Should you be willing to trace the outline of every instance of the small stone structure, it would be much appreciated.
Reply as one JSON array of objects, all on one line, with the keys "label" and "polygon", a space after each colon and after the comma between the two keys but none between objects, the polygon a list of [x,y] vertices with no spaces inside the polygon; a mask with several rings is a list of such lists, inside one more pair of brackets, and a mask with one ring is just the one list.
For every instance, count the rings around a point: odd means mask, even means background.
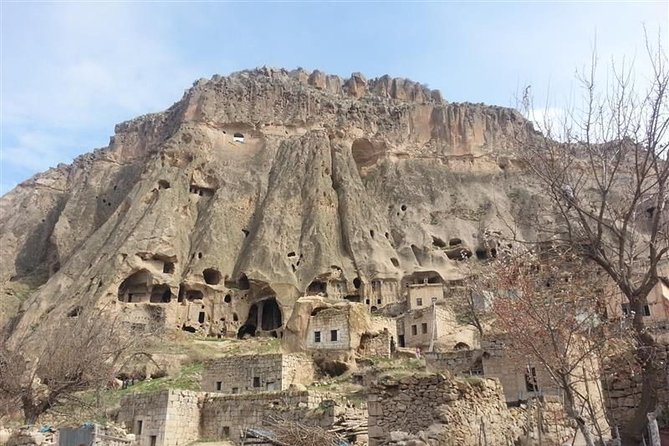
[{"label": "small stone structure", "polygon": [[349,316],[350,312],[350,307],[345,306],[341,307],[318,308],[312,312],[307,329],[305,342],[307,349],[330,350],[346,350],[357,347],[352,341],[351,337]]},{"label": "small stone structure", "polygon": [[233,441],[239,441],[241,432],[247,428],[259,428],[278,418],[287,420],[298,421],[304,424],[330,426],[334,421],[334,412],[330,410],[318,410],[321,406],[322,398],[316,393],[305,391],[286,391],[282,392],[268,392],[260,394],[217,396],[210,394],[202,396],[201,411],[200,437],[208,439],[229,439]]},{"label": "small stone structure", "polygon": [[455,375],[483,375],[483,370],[482,359],[483,351],[479,349],[474,350],[457,350],[449,352],[427,352],[423,354],[426,362],[426,366],[429,371],[438,372],[448,371]]},{"label": "small stone structure", "polygon": [[412,310],[424,308],[431,306],[434,298],[435,302],[444,302],[444,286],[440,283],[429,283],[425,282],[420,284],[408,284],[408,300],[409,308]]},{"label": "small stone structure", "polygon": [[285,390],[294,384],[310,384],[313,380],[315,372],[312,359],[305,355],[274,353],[276,354],[252,355],[245,355],[215,359],[207,363],[202,378],[202,389],[209,392],[233,393],[255,393],[268,391]]},{"label": "small stone structure", "polygon": [[482,361],[484,376],[499,379],[503,389],[506,401],[510,403],[527,400],[538,395],[560,395],[560,390],[554,383],[545,368],[529,360],[524,364],[519,364],[517,359],[508,354],[507,348],[500,339],[490,339],[483,342]]},{"label": "small stone structure", "polygon": [[138,441],[136,446],[182,446],[202,438],[209,440],[229,439],[238,443],[242,431],[247,428],[265,426],[275,418],[298,420],[305,424],[331,426],[334,421],[334,411],[330,405],[322,406],[325,395],[306,391],[292,391],[266,392],[257,394],[227,395],[200,392],[166,390],[153,394],[131,394],[122,399],[118,420],[134,432]]},{"label": "small stone structure", "polygon": [[167,390],[157,393],[128,395],[121,400],[121,409],[119,413],[118,421],[123,424],[137,436],[137,446],[181,446],[197,440],[199,436],[200,412],[198,408],[200,397],[198,393],[180,390]]},{"label": "small stone structure", "polygon": [[521,434],[518,421],[506,407],[498,381],[477,378],[470,383],[466,381],[450,379],[441,374],[425,375],[412,375],[399,378],[383,377],[371,387],[368,398],[369,428],[369,446],[375,446],[385,444],[396,436],[395,432],[414,434],[430,431],[432,438],[442,442],[436,443],[447,445],[481,445],[483,431],[487,439],[487,444],[496,445],[512,444]]},{"label": "small stone structure", "polygon": [[376,357],[384,357],[389,358],[392,354],[396,346],[393,337],[388,329],[385,329],[376,333],[366,333],[362,335],[358,352],[361,356],[369,358]]},{"label": "small stone structure", "polygon": [[461,325],[457,322],[451,310],[441,305],[431,305],[425,308],[408,312],[397,318],[397,324],[398,346],[403,347],[419,347],[426,351],[434,335],[435,348],[439,351],[450,351],[456,348],[462,348],[469,349],[478,347],[479,343],[478,334],[473,327]]}]

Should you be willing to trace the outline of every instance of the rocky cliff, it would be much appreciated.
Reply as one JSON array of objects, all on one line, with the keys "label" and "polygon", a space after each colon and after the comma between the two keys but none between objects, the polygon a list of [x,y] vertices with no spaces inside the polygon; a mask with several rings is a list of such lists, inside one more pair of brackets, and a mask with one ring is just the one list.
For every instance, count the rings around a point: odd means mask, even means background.
[{"label": "rocky cliff", "polygon": [[[533,135],[532,126],[514,110],[478,104],[448,104],[439,93],[408,80],[385,77],[369,80],[357,73],[347,80],[319,72],[291,71],[263,68],[195,82],[180,101],[164,112],[140,117],[117,126],[109,146],[77,158],[71,165],[61,165],[25,181],[0,199],[0,249],[3,260],[0,272],[5,301],[25,299],[10,328],[20,337],[88,305],[109,305],[124,312],[128,302],[170,303],[160,308],[162,319],[177,327],[196,330],[191,320],[223,332],[238,329],[255,314],[256,328],[273,329],[285,325],[297,296],[318,292],[374,305],[381,286],[401,295],[400,285],[417,273],[433,272],[445,280],[461,278],[463,259],[496,255],[487,235],[509,231],[509,223],[532,213],[533,186],[526,180],[521,163],[514,160],[514,148]],[[197,301],[196,313],[182,314],[168,306]],[[256,305],[270,297],[277,300],[279,312],[265,304],[265,311]],[[523,237],[532,238],[529,227],[517,227]]]}]

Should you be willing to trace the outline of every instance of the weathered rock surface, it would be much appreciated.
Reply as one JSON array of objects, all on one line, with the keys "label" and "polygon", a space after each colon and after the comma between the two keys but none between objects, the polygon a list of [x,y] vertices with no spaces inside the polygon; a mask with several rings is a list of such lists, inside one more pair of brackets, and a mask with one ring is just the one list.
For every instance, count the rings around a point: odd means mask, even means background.
[{"label": "weathered rock surface", "polygon": [[[291,71],[263,68],[195,82],[182,99],[165,112],[144,116],[118,125],[109,146],[77,158],[71,165],[61,165],[25,181],[0,199],[0,282],[6,291],[19,282],[41,285],[24,304],[11,327],[18,337],[33,332],[41,324],[55,323],[77,305],[116,304],[120,284],[132,274],[146,269],[155,283],[163,284],[176,296],[181,288],[204,290],[222,298],[230,289],[251,288],[251,295],[233,295],[245,311],[254,299],[274,293],[287,321],[294,302],[316,278],[336,268],[350,290],[356,277],[364,285],[377,278],[398,280],[414,271],[433,270],[446,279],[460,277],[460,262],[447,256],[449,241],[473,253],[482,244],[485,231],[506,231],[507,223],[532,214],[533,187],[523,175],[522,167],[514,158],[514,147],[534,134],[530,124],[514,110],[483,105],[446,103],[439,94],[409,80],[385,77],[369,80],[357,72],[348,81],[319,72]],[[204,269],[214,269],[223,277],[219,284],[203,279]],[[155,259],[172,264],[174,271],[162,270],[150,261]],[[529,227],[520,227],[520,236],[532,238]]]}]

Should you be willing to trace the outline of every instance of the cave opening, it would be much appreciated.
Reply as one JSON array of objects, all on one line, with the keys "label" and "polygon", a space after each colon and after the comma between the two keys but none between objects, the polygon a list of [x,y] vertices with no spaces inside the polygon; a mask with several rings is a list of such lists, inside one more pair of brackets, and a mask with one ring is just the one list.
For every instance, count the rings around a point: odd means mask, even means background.
[{"label": "cave opening", "polygon": [[272,298],[262,301],[262,306],[261,329],[264,331],[269,331],[279,329],[282,325],[282,317],[281,310],[275,298]]}]

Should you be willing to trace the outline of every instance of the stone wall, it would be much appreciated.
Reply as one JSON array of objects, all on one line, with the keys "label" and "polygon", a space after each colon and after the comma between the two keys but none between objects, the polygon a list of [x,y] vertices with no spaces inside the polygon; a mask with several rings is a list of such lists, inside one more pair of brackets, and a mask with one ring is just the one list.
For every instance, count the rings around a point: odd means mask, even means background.
[{"label": "stone wall", "polygon": [[204,391],[236,394],[241,393],[256,393],[268,391],[286,390],[293,384],[310,384],[313,380],[315,372],[312,359],[304,355],[274,353],[276,354],[262,354],[244,355],[215,359],[207,363],[202,378],[202,387]]},{"label": "stone wall", "polygon": [[416,434],[430,431],[440,445],[479,445],[482,440],[481,435],[484,430],[487,440],[487,444],[496,445],[512,444],[521,434],[522,430],[519,426],[519,419],[524,417],[515,418],[506,406],[499,383],[494,380],[475,378],[470,381],[449,379],[441,374],[422,376],[407,376],[400,378],[384,377],[372,386],[368,397],[369,431],[369,446],[385,444],[394,436],[393,432]]},{"label": "stone wall", "polygon": [[[529,359],[526,363],[519,363],[518,359],[509,355],[504,344],[500,341],[485,341],[483,347],[484,353],[482,357],[482,363],[484,376],[490,378],[497,378],[501,383],[506,401],[511,402],[524,401],[539,394],[548,394],[555,395],[559,394],[559,390],[546,370],[538,364],[531,363]],[[526,377],[536,383],[536,391],[526,383]]]},{"label": "stone wall", "polygon": [[440,372],[447,371],[455,375],[468,374],[472,374],[476,375],[483,374],[482,363],[482,350],[457,350],[450,352],[429,352],[422,354],[426,362],[426,366],[429,371],[436,372]]},{"label": "stone wall", "polygon": [[360,345],[358,349],[358,352],[361,356],[369,358],[376,357],[384,357],[389,358],[392,353],[392,349],[394,349],[392,337],[389,331],[386,329],[376,333],[367,333],[362,336]]},{"label": "stone wall", "polygon": [[185,445],[198,439],[200,412],[198,406],[199,394],[195,392],[176,390],[166,390],[158,393],[146,394],[134,394],[126,396],[121,400],[121,405],[118,422],[125,424],[128,430],[135,434],[138,442],[136,446],[178,446]]},{"label": "stone wall", "polygon": [[[306,348],[312,349],[344,350],[352,348],[351,343],[349,320],[349,312],[347,308],[325,308],[310,317],[308,328],[306,332]],[[333,335],[336,330],[336,340],[333,340]]]},{"label": "stone wall", "polygon": [[208,393],[204,398],[202,404],[201,426],[200,437],[209,440],[229,439],[235,442],[239,442],[241,432],[246,428],[266,426],[275,419],[298,420],[306,424],[316,424],[329,427],[333,423],[334,412],[319,409],[322,401],[321,396],[305,391],[289,392],[270,392],[258,394],[216,396]]},{"label": "stone wall", "polygon": [[432,305],[432,298],[436,298],[438,302],[444,302],[444,286],[440,283],[425,283],[423,284],[410,284],[408,288],[408,298],[409,308],[413,310],[427,307]]},{"label": "stone wall", "polygon": [[[609,421],[612,426],[623,426],[631,419],[640,399],[641,391],[641,374],[632,367],[627,360],[620,358],[613,358],[604,365],[603,372],[603,388],[604,400],[609,416]],[[664,369],[660,374],[657,384],[658,394],[658,401],[660,402],[658,422],[661,426],[669,426],[669,343],[662,343],[660,347],[656,360]]]},{"label": "stone wall", "polygon": [[[447,309],[440,306],[430,307],[422,309],[408,312],[397,319],[397,328],[398,338],[403,339],[404,347],[417,347],[426,348],[430,343],[434,321],[436,320],[436,332],[435,337],[439,340],[442,332],[447,332],[454,323]],[[436,318],[433,312],[436,311]]]}]

